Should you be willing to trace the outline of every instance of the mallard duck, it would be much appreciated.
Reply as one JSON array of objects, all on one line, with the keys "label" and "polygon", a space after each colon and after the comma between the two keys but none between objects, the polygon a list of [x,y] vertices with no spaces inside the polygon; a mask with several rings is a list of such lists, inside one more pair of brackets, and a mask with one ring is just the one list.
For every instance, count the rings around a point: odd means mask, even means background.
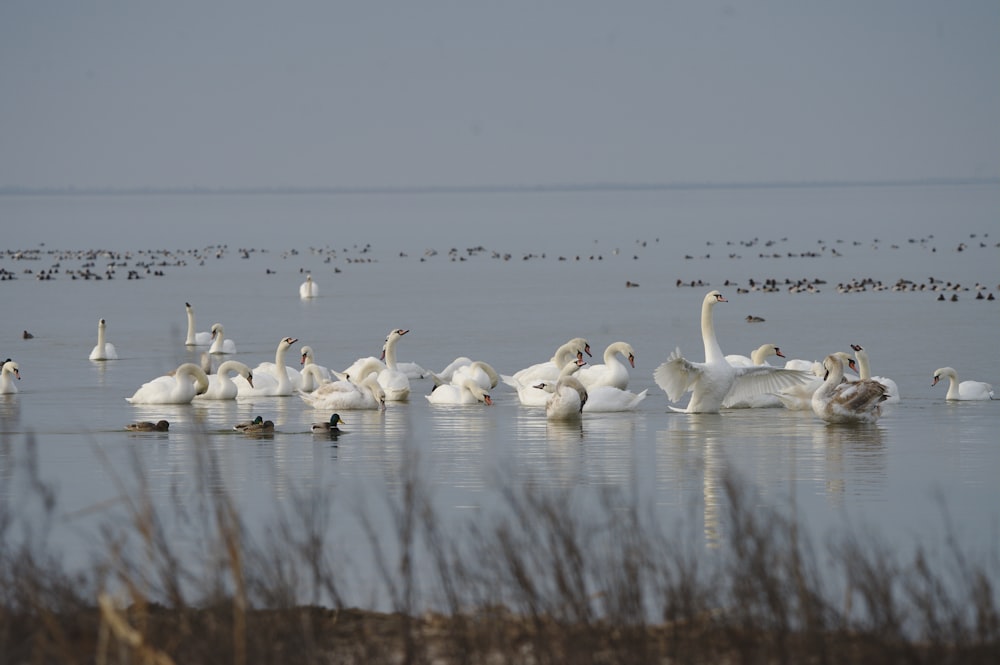
[{"label": "mallard duck", "polygon": [[250,427],[255,425],[259,425],[263,423],[263,418],[260,416],[258,416],[251,421],[236,424],[233,428],[235,430],[244,430]]},{"label": "mallard duck", "polygon": [[152,431],[167,431],[169,427],[169,422],[165,420],[159,420],[158,422],[142,421],[131,423],[125,426],[125,430],[136,431],[141,431],[145,432]]},{"label": "mallard duck", "polygon": [[274,432],[274,423],[269,420],[264,420],[261,422],[254,422],[249,424],[240,431],[246,434],[269,434]]},{"label": "mallard duck", "polygon": [[340,424],[346,424],[337,413],[333,413],[328,422],[317,422],[312,424],[311,428],[313,433],[322,434],[327,434],[340,433],[338,426]]}]

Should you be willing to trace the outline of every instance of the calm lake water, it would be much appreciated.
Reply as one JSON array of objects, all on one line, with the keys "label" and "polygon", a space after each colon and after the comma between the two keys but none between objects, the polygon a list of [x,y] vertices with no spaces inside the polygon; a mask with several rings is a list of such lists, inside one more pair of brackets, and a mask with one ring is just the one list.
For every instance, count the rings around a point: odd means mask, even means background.
[{"label": "calm lake water", "polygon": [[[56,487],[59,504],[55,539],[76,564],[97,544],[96,526],[135,479],[135,459],[153,498],[166,511],[193,495],[198,443],[204,435],[220,466],[214,490],[230,492],[251,528],[292,507],[296,492],[322,491],[347,511],[376,513],[409,472],[421,477],[442,517],[460,524],[489,510],[503,487],[576,488],[584,494],[617,487],[654,508],[665,524],[693,519],[706,548],[717,547],[726,525],[718,510],[721,478],[730,471],[750,484],[762,505],[791,509],[818,538],[845,530],[870,529],[904,552],[917,543],[940,544],[950,530],[968,552],[995,555],[1000,544],[1000,402],[945,402],[946,386],[930,387],[935,368],[954,366],[962,377],[1000,385],[1000,225],[1000,186],[779,188],[596,192],[321,195],[90,196],[0,196],[6,250],[0,268],[18,279],[0,282],[3,308],[0,354],[20,363],[19,394],[1,396],[0,493],[29,517],[39,508],[24,498],[23,442],[34,435],[40,475]],[[379,354],[386,334],[395,327],[411,330],[398,345],[398,357],[438,372],[459,355],[487,361],[504,375],[548,358],[569,337],[587,337],[597,364],[608,343],[628,340],[637,352],[629,389],[649,393],[635,412],[589,414],[575,427],[547,423],[543,410],[520,406],[513,389],[497,386],[492,407],[435,407],[426,401],[432,381],[414,379],[408,403],[390,403],[384,412],[343,411],[346,433],[335,442],[313,439],[309,424],[329,417],[294,396],[176,406],[131,405],[125,401],[141,384],[201,355],[185,346],[185,301],[194,305],[198,331],[220,321],[248,366],[271,360],[281,337],[298,337],[290,363],[308,343],[320,364],[343,370],[359,357]],[[818,359],[856,343],[869,350],[874,373],[895,379],[903,396],[874,427],[830,427],[807,412],[755,408],[698,416],[672,413],[652,373],[676,346],[694,360],[704,359],[698,321],[702,297],[715,287],[731,301],[716,308],[716,327],[724,352],[746,354],[767,341],[779,345],[788,358]],[[838,293],[837,284],[868,279],[890,285],[909,279],[926,290]],[[277,424],[273,439],[246,439],[230,427],[259,413]],[[101,317],[119,360],[89,362]],[[129,421],[169,419],[169,433],[137,434],[123,430]],[[939,301],[931,280],[961,284],[957,302]],[[321,297],[303,302],[297,293],[307,271],[319,285]],[[359,526],[342,524],[337,546],[348,551],[360,537]],[[785,280],[820,280],[816,293],[788,293]],[[69,272],[86,269],[102,275],[113,261],[114,279],[72,280]],[[741,291],[772,278],[779,281],[779,292]],[[976,300],[977,281],[998,299]]]}]

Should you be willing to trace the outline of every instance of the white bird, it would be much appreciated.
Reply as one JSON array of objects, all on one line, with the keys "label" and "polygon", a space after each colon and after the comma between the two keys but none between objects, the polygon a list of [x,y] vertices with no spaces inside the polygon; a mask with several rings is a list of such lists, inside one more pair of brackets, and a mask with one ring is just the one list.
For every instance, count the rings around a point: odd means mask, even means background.
[{"label": "white bird", "polygon": [[556,382],[542,381],[534,387],[548,394],[545,407],[547,420],[566,421],[573,421],[580,420],[585,406],[588,402],[589,395],[588,390],[573,374],[580,369],[583,361],[578,361],[564,365]]},{"label": "white bird", "polygon": [[[763,344],[753,351],[749,357],[737,354],[726,355],[726,360],[734,366],[744,366],[765,365],[769,364],[766,359],[772,356],[784,358],[785,356],[776,345],[768,343]],[[804,369],[811,370],[811,367],[795,367],[795,369]],[[787,361],[785,367],[789,369]]]},{"label": "white bird", "polygon": [[377,378],[377,372],[371,371],[361,381],[357,382],[346,379],[324,383],[311,393],[297,392],[298,396],[313,408],[321,410],[381,410],[385,408],[385,394]]},{"label": "white bird", "polygon": [[870,379],[851,382],[844,382],[844,359],[836,354],[830,354],[823,360],[826,373],[823,384],[813,394],[811,402],[813,412],[824,421],[831,423],[874,422],[881,416],[881,405],[885,398],[886,390],[884,385]]},{"label": "white bird", "polygon": [[195,318],[192,306],[186,302],[187,322],[187,333],[185,345],[189,346],[209,346],[212,342],[212,333],[207,331],[196,332]]},{"label": "white bird", "polygon": [[315,363],[315,357],[314,352],[311,346],[305,345],[300,348],[300,363],[303,368],[299,371],[300,377],[300,382],[297,388],[305,392],[309,392],[313,390],[322,383],[334,380],[333,372],[329,368]]},{"label": "white bird", "polygon": [[[585,338],[578,337],[570,340],[558,347],[553,355],[549,360],[529,366],[515,372],[512,376],[522,385],[532,385],[544,381],[557,381],[563,367],[571,360],[581,358],[584,353],[588,356],[592,356],[589,343]],[[509,383],[503,375],[501,377],[505,383]]]},{"label": "white bird", "polygon": [[252,388],[253,378],[250,368],[242,362],[234,360],[227,360],[219,365],[216,373],[208,375],[209,388],[203,394],[197,395],[195,399],[202,400],[235,400],[238,395],[238,387],[231,377],[230,372],[243,377]]},{"label": "white bird", "polygon": [[701,328],[706,361],[699,363],[689,361],[681,356],[679,348],[674,351],[667,360],[654,371],[654,379],[671,401],[677,401],[688,391],[693,393],[685,410],[671,406],[674,411],[689,413],[718,413],[728,394],[735,400],[744,400],[760,394],[776,393],[795,384],[805,382],[809,377],[809,373],[768,366],[734,367],[726,360],[717,340],[713,322],[713,308],[718,303],[727,301],[718,290],[712,290],[703,300],[701,315]]},{"label": "white bird", "polygon": [[484,361],[477,360],[456,369],[450,382],[457,383],[464,377],[470,378],[487,391],[489,391],[496,387],[500,380],[499,375],[491,365]]},{"label": "white bird", "polygon": [[390,332],[384,342],[380,358],[375,358],[371,356],[359,358],[349,367],[338,374],[354,380],[355,376],[360,376],[359,371],[374,360],[380,366],[378,379],[386,394],[386,401],[406,401],[410,393],[409,376],[399,369],[396,360],[396,345],[400,338],[410,331],[402,329],[397,329]]},{"label": "white bird", "polygon": [[3,365],[0,374],[0,394],[14,394],[18,392],[18,388],[12,379],[20,380],[19,365],[15,362],[11,360],[7,360]]},{"label": "white bird", "polygon": [[[296,388],[290,377],[285,364],[285,355],[292,345],[299,341],[295,338],[287,337],[280,340],[276,349],[274,363],[266,362],[259,363],[252,371],[254,384],[252,385],[240,376],[234,379],[238,388],[238,397],[263,396],[284,396],[291,395]],[[298,376],[298,371],[292,371]]]},{"label": "white bird", "polygon": [[583,407],[583,412],[588,413],[595,412],[622,412],[635,410],[648,394],[648,388],[638,393],[617,388],[613,386],[597,386],[587,389],[588,398]]},{"label": "white bird", "polygon": [[574,375],[588,389],[603,385],[612,386],[622,390],[626,389],[630,378],[628,368],[619,360],[619,356],[624,357],[633,369],[635,365],[634,358],[634,349],[628,342],[618,341],[607,346],[603,355],[604,363],[584,366]]},{"label": "white bird", "polygon": [[871,379],[880,383],[886,387],[886,397],[885,402],[887,404],[900,402],[900,396],[897,383],[893,380],[886,377],[871,375],[870,362],[867,351],[857,344],[851,344],[851,348],[855,352],[855,356],[857,363],[857,369],[860,379],[865,380]]},{"label": "white bird", "polygon": [[214,323],[211,328],[212,343],[208,353],[213,354],[236,354],[236,345],[232,340],[225,337],[224,328],[221,323]]},{"label": "white bird", "polygon": [[935,370],[932,385],[936,385],[942,378],[948,378],[950,382],[945,398],[947,400],[974,401],[982,401],[995,399],[992,384],[978,381],[960,381],[956,370],[950,367],[945,367]]},{"label": "white bird", "polygon": [[308,299],[318,297],[319,293],[318,285],[313,280],[311,274],[308,274],[305,282],[302,283],[299,288],[299,294],[301,299]]},{"label": "white bird", "polygon": [[492,399],[488,392],[468,376],[460,377],[455,381],[434,386],[430,394],[425,396],[430,403],[438,405],[468,405],[481,403],[492,405]]},{"label": "white bird", "polygon": [[99,320],[97,345],[93,349],[90,354],[89,359],[93,361],[115,360],[119,358],[115,347],[112,343],[106,341],[106,322],[103,318]]},{"label": "white bird", "polygon": [[591,355],[588,342],[583,338],[574,338],[558,348],[550,360],[527,367],[517,372],[513,375],[501,375],[501,380],[517,391],[519,401],[522,406],[545,406],[549,395],[545,392],[537,390],[535,386],[542,382],[550,382],[554,384],[558,379],[563,368],[572,363],[582,362],[583,354]]},{"label": "white bird", "polygon": [[200,367],[192,363],[182,363],[173,373],[158,377],[142,385],[127,401],[133,404],[190,404],[195,396],[207,392],[209,385],[208,377]]}]

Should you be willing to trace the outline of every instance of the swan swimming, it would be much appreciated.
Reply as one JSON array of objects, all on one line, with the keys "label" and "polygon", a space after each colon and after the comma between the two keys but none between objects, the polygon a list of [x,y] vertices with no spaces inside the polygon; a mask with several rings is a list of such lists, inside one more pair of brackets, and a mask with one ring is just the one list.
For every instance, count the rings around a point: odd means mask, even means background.
[{"label": "swan swimming", "polygon": [[829,423],[874,422],[881,416],[881,405],[886,396],[885,386],[871,379],[862,379],[852,382],[844,382],[844,359],[836,354],[826,356],[823,364],[826,371],[823,384],[813,394],[811,402],[813,412],[821,419]]},{"label": "swan swimming", "polygon": [[19,392],[17,387],[13,379],[20,380],[19,365],[15,362],[11,360],[7,360],[3,365],[0,374],[0,394],[14,394]]},{"label": "swan swimming", "polygon": [[292,394],[295,388],[287,370],[284,359],[288,349],[299,340],[295,338],[287,337],[280,340],[276,349],[274,363],[264,362],[259,364],[252,370],[253,378],[253,385],[241,376],[234,379],[238,389],[238,397],[263,396],[287,396]]},{"label": "swan swimming", "polygon": [[118,359],[117,351],[113,344],[105,340],[106,334],[106,320],[102,318],[99,320],[97,345],[92,350],[89,357],[90,361],[97,361],[114,360]]},{"label": "swan swimming", "polygon": [[209,354],[236,354],[236,345],[232,340],[225,337],[224,328],[221,323],[214,323],[211,328],[212,343],[209,350]]},{"label": "swan swimming", "polygon": [[704,297],[701,314],[701,327],[705,356],[705,362],[692,362],[684,358],[678,348],[654,372],[654,380],[665,392],[671,401],[677,401],[687,392],[693,392],[688,405],[685,409],[670,406],[672,410],[685,413],[718,413],[728,395],[735,400],[746,400],[758,395],[777,392],[805,381],[810,377],[808,373],[769,366],[735,367],[728,362],[719,345],[714,328],[713,309],[719,302],[728,302],[719,291],[713,290]]},{"label": "swan swimming", "polygon": [[583,410],[589,399],[588,389],[574,375],[582,367],[583,361],[578,359],[578,361],[569,363],[563,366],[557,381],[543,381],[534,387],[548,394],[545,406],[547,420],[564,421],[576,421],[581,419]]},{"label": "swan swimming", "polygon": [[604,364],[588,365],[580,369],[575,375],[580,382],[589,389],[599,386],[610,386],[626,391],[630,377],[628,368],[619,360],[619,356],[624,357],[633,369],[635,365],[635,353],[633,348],[628,342],[618,341],[607,346],[603,355]]},{"label": "swan swimming", "polygon": [[212,342],[212,333],[208,331],[196,332],[195,319],[193,308],[190,303],[185,303],[187,318],[187,333],[185,345],[189,346],[209,346]]},{"label": "swan swimming", "polygon": [[900,399],[899,391],[897,383],[893,380],[882,376],[871,376],[870,361],[867,351],[857,344],[851,344],[851,348],[855,353],[859,378],[863,380],[871,379],[880,383],[886,387],[886,398],[884,403],[889,404],[898,403]]},{"label": "swan swimming", "polygon": [[936,385],[943,378],[948,378],[950,383],[945,398],[947,400],[970,401],[983,401],[995,399],[992,385],[984,382],[976,381],[960,381],[956,370],[950,367],[938,368],[934,373],[932,386]]},{"label": "swan swimming", "polygon": [[318,285],[313,280],[311,274],[308,274],[305,282],[302,283],[299,288],[299,294],[301,299],[309,299],[318,297],[319,293]]},{"label": "swan swimming", "polygon": [[195,396],[208,390],[209,384],[208,377],[200,367],[192,363],[183,363],[171,374],[158,377],[144,384],[130,397],[125,400],[133,404],[190,404]]},{"label": "swan swimming", "polygon": [[229,374],[234,373],[242,377],[252,388],[253,384],[253,377],[250,368],[242,362],[234,360],[227,360],[219,365],[216,373],[208,375],[209,387],[203,394],[197,395],[194,399],[203,400],[235,400],[238,395],[238,387]]}]

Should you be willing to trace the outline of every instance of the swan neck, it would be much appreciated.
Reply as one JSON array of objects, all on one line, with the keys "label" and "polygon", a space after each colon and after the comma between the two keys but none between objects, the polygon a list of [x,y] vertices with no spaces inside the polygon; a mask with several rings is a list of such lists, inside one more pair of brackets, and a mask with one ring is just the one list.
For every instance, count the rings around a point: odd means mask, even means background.
[{"label": "swan neck", "polygon": [[187,332],[186,345],[195,345],[195,323],[193,310],[189,309],[187,311],[187,319],[188,323]]},{"label": "swan neck", "polygon": [[706,301],[703,306],[701,316],[701,326],[706,362],[714,362],[724,357],[716,337],[713,320],[713,301]]},{"label": "swan neck", "polygon": [[855,355],[858,365],[858,370],[859,378],[863,380],[867,380],[871,378],[870,364],[867,352],[863,351],[857,351]]},{"label": "swan neck", "polygon": [[105,344],[105,325],[99,325],[98,330],[97,346],[103,351]]}]

